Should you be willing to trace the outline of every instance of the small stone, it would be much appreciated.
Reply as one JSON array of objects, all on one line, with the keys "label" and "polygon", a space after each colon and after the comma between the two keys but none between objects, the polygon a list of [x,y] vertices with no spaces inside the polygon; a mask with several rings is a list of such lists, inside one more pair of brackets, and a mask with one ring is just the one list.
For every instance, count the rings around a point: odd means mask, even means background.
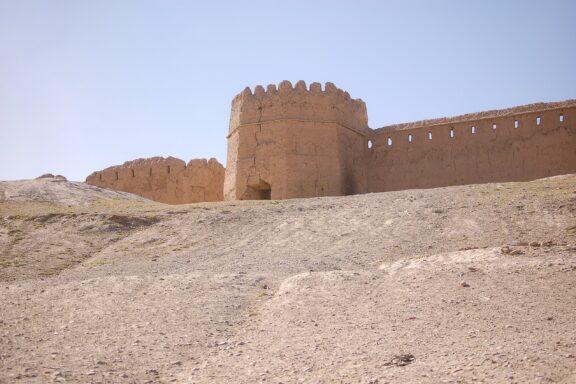
[{"label": "small stone", "polygon": [[500,250],[502,254],[510,254],[512,250],[511,249],[509,246],[505,246],[500,249]]},{"label": "small stone", "polygon": [[92,370],[85,373],[87,374],[85,375],[90,376],[95,375],[96,372]]},{"label": "small stone", "polygon": [[389,363],[386,364],[392,364],[398,366],[403,366],[407,365],[411,363],[415,360],[415,356],[412,354],[401,354],[403,355],[398,355],[393,358]]},{"label": "small stone", "polygon": [[467,282],[463,281],[459,284],[463,287],[470,287],[470,286]]},{"label": "small stone", "polygon": [[516,249],[518,250],[512,250],[510,253],[510,255],[514,256],[519,255],[523,255],[524,253],[524,251],[520,250]]},{"label": "small stone", "polygon": [[158,370],[154,369],[148,369],[146,372],[146,373],[154,375],[159,375],[159,374]]},{"label": "small stone", "polygon": [[529,246],[534,247],[540,247],[541,245],[541,243],[536,241],[533,241],[529,243]]}]

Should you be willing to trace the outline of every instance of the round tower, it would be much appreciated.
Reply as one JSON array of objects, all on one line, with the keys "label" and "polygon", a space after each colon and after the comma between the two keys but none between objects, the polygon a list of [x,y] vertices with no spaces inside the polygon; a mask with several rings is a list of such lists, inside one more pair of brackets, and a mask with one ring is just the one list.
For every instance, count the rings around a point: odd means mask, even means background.
[{"label": "round tower", "polygon": [[335,87],[333,83],[326,83],[323,90],[320,83],[312,83],[308,89],[304,81],[298,81],[294,87],[289,81],[282,81],[278,87],[269,84],[266,89],[258,85],[253,92],[248,87],[233,99],[229,130],[227,162],[224,186],[225,200],[252,199],[282,199],[306,197],[347,195],[366,192],[366,175],[364,163],[368,149],[367,144],[369,131],[365,103],[359,99],[352,99],[348,93]]}]

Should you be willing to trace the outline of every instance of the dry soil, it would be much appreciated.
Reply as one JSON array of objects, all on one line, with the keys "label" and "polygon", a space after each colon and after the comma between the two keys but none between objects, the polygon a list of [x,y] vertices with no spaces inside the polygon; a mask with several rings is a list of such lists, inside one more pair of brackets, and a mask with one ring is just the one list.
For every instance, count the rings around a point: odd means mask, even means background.
[{"label": "dry soil", "polygon": [[257,383],[576,383],[576,175],[570,175],[524,183],[490,184],[326,198],[257,202],[236,202],[171,206],[82,184],[52,179],[0,183],[0,383]]}]

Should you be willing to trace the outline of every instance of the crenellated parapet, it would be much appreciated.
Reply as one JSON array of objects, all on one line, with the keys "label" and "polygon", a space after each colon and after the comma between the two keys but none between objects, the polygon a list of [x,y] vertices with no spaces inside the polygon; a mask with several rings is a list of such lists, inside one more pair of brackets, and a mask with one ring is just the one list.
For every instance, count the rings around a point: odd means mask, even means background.
[{"label": "crenellated parapet", "polygon": [[172,204],[179,204],[223,200],[222,192],[225,168],[215,159],[193,159],[186,164],[183,160],[172,157],[154,157],[129,161],[120,165],[109,167],[101,171],[94,172],[85,179],[88,184],[120,191],[133,193],[152,200]]},{"label": "crenellated parapet", "polygon": [[333,83],[327,82],[324,87],[319,83],[311,83],[308,88],[304,81],[298,81],[293,87],[290,82],[285,80],[278,85],[272,84],[265,88],[259,85],[255,87],[254,93],[248,86],[233,99],[229,135],[240,127],[246,125],[260,124],[282,120],[305,121],[324,123],[335,123],[364,135],[368,130],[368,121],[366,105],[361,99],[352,99],[349,93],[338,88]]},{"label": "crenellated parapet", "polygon": [[370,133],[366,105],[362,100],[354,98],[328,81],[323,88],[320,83],[312,83],[308,88],[304,81],[298,81],[294,86],[288,81],[282,81],[279,85],[257,86],[253,91],[247,87],[233,99],[228,139],[228,152],[224,191],[225,198],[230,200],[270,198],[274,199],[351,194],[363,192],[366,188],[364,164],[367,137]]},{"label": "crenellated parapet", "polygon": [[135,160],[91,174],[86,183],[117,190],[135,193],[153,200],[171,203],[184,203],[225,200],[283,199],[343,195],[490,182],[522,181],[576,172],[576,100],[526,105],[517,107],[387,126],[376,129],[369,129],[366,105],[329,82],[324,85],[299,81],[294,86],[287,80],[277,85],[247,87],[233,99],[229,130],[226,170],[215,160],[194,160],[188,163],[174,158],[156,158]]}]

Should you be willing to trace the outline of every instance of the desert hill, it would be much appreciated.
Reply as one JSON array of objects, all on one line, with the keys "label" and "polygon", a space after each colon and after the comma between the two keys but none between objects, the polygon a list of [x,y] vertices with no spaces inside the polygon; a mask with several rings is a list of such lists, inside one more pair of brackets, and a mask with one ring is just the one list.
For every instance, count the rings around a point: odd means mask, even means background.
[{"label": "desert hill", "polygon": [[50,179],[0,183],[0,383],[70,382],[75,383],[252,383],[256,382],[289,383],[435,383],[444,382],[575,383],[576,375],[576,174],[522,183],[501,183],[326,198],[210,203],[172,206],[79,183]]}]

